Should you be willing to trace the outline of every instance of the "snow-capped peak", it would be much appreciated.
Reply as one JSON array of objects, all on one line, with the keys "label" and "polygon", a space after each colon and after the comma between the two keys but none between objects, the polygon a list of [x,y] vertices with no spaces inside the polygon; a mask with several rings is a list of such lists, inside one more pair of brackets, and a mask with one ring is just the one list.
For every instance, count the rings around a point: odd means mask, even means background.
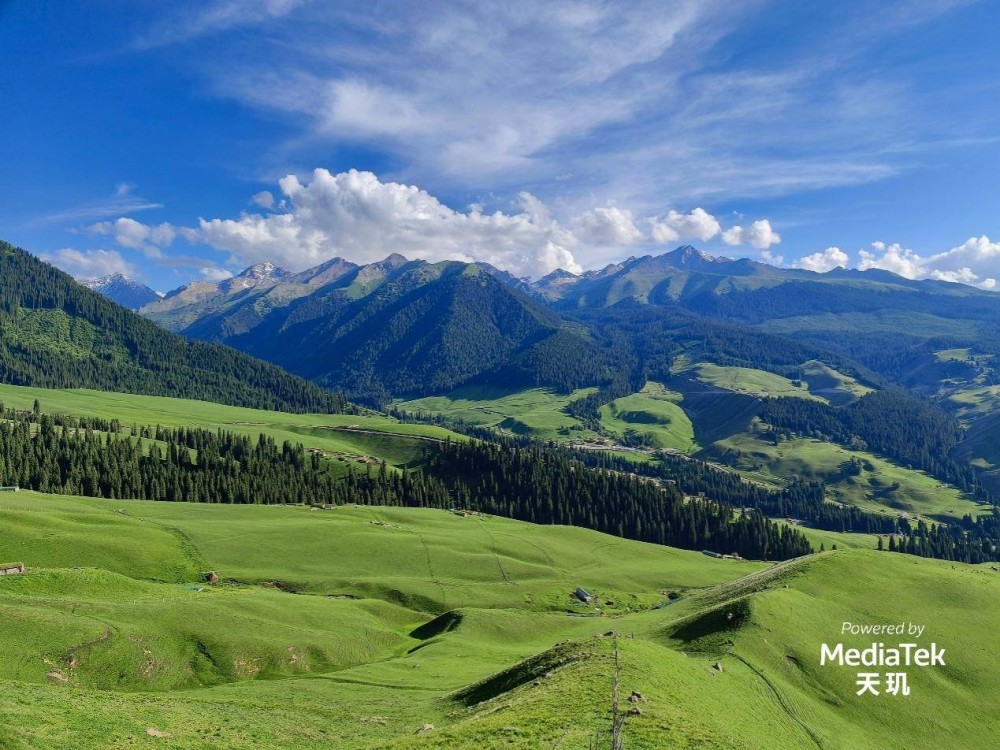
[{"label": "snow-capped peak", "polygon": [[88,279],[80,280],[82,284],[92,289],[96,287],[108,285],[114,283],[134,284],[139,283],[134,281],[131,277],[119,272],[116,272],[99,278]]},{"label": "snow-capped peak", "polygon": [[137,309],[159,299],[160,295],[142,283],[120,272],[116,272],[100,278],[81,280],[80,283],[92,290],[130,309]]},{"label": "snow-capped peak", "polygon": [[236,278],[245,278],[260,281],[281,278],[290,274],[270,261],[266,261],[250,266],[239,274]]}]

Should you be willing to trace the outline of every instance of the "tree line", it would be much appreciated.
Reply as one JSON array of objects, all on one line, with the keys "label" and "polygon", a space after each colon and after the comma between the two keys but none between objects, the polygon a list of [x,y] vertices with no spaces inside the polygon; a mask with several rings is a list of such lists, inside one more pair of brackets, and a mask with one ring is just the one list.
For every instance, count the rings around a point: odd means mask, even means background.
[{"label": "tree line", "polygon": [[[790,518],[822,530],[871,534],[883,537],[880,549],[969,563],[978,563],[1000,559],[1000,509],[975,519],[968,515],[950,524],[913,521],[894,514],[873,513],[852,506],[826,501],[826,486],[822,481],[798,479],[777,490],[747,480],[734,471],[724,469],[703,461],[665,452],[658,453],[653,461],[636,461],[622,455],[599,451],[577,449],[524,436],[508,435],[497,430],[439,417],[435,422],[473,437],[513,447],[559,453],[589,468],[652,478],[689,496],[705,496],[740,510],[753,509],[770,518]],[[400,412],[400,418],[418,421],[420,416]]]},{"label": "tree line", "polygon": [[263,433],[255,440],[245,435],[197,428],[127,427],[111,424],[77,423],[43,413],[0,408],[0,482],[43,492],[110,498],[229,503],[349,503],[470,509],[538,523],[576,525],[632,539],[692,549],[706,549],[756,559],[786,559],[812,551],[802,533],[766,519],[763,515],[711,500],[687,501],[678,490],[631,474],[589,468],[567,456],[539,449],[472,441],[443,443],[427,449],[422,469],[406,472],[391,471],[385,464],[340,476],[317,454],[287,440],[280,445]]}]

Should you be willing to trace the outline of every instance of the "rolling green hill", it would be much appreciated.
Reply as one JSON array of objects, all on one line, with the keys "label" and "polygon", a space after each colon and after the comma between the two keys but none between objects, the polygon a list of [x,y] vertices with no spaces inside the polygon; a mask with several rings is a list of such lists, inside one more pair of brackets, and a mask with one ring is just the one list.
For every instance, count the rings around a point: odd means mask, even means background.
[{"label": "rolling green hill", "polygon": [[[82,499],[25,493],[0,495],[1,555],[27,562],[27,575],[0,578],[3,650],[0,656],[0,737],[6,747],[340,747],[517,748],[608,744],[617,647],[621,710],[639,707],[623,726],[626,747],[811,748],[940,748],[943,735],[962,747],[986,747],[997,730],[991,649],[984,638],[996,616],[1000,579],[992,570],[869,551],[839,551],[774,566],[718,559],[572,529],[422,509],[241,507]],[[854,669],[819,666],[819,643],[838,642],[841,622],[888,623],[911,620],[928,627],[922,639],[947,648],[947,668],[911,669],[909,698],[855,696]],[[590,605],[571,598],[577,585],[598,596]],[[218,571],[219,584],[202,582],[204,570]],[[681,594],[675,603],[658,609],[668,591]],[[867,644],[862,636],[844,636],[847,646]]]},{"label": "rolling green hill", "polygon": [[674,450],[686,453],[695,450],[694,430],[691,420],[682,407],[683,395],[669,390],[661,383],[649,382],[636,393],[612,401],[600,408],[600,423],[603,429],[617,440],[623,440],[630,443],[640,443],[653,448]]},{"label": "rolling green hill", "polygon": [[586,428],[580,421],[565,413],[563,409],[571,401],[593,392],[594,389],[582,389],[566,395],[547,389],[540,388],[524,389],[500,388],[485,386],[466,386],[443,395],[396,402],[393,406],[403,411],[419,415],[439,416],[480,426],[495,427],[520,435],[528,435],[546,440],[585,439],[595,437],[596,433]]},{"label": "rolling green hill", "polygon": [[364,464],[385,460],[390,466],[403,467],[418,459],[427,440],[465,440],[463,436],[437,426],[404,423],[387,416],[375,414],[299,414],[231,406],[187,399],[104,392],[85,389],[44,389],[0,384],[0,404],[30,411],[36,399],[46,412],[117,420],[126,425],[160,425],[166,427],[198,426],[210,430],[222,429],[255,438],[262,433],[280,443],[288,441],[321,451],[328,457],[345,465]]},{"label": "rolling green hill", "polygon": [[[682,591],[727,580],[763,567],[617,539],[579,529],[535,526],[501,519],[415,509],[347,508],[323,512],[300,508],[237,507],[75,499],[24,492],[0,496],[5,532],[0,554],[27,562],[28,575],[0,578],[4,642],[11,645],[0,659],[0,695],[32,695],[31,702],[7,701],[0,715],[0,737],[12,748],[55,742],[80,747],[156,746],[146,728],[172,734],[172,747],[240,746],[253,742],[308,748],[353,738],[373,746],[413,731],[426,721],[443,725],[451,711],[448,694],[566,638],[587,637],[608,627],[609,618],[664,602],[666,590]],[[574,587],[583,585],[603,597],[593,605],[573,604]],[[217,570],[223,584],[202,584],[202,570]]]},{"label": "rolling green hill", "polygon": [[[818,478],[825,482],[830,500],[877,512],[894,513],[954,520],[968,514],[975,517],[988,512],[989,506],[972,500],[953,487],[921,472],[901,467],[865,451],[853,450],[813,439],[799,438],[774,444],[749,432],[727,438],[714,444],[703,454],[740,470],[745,476],[781,487],[793,477]],[[862,468],[857,474],[844,468],[852,460],[858,462]]]}]

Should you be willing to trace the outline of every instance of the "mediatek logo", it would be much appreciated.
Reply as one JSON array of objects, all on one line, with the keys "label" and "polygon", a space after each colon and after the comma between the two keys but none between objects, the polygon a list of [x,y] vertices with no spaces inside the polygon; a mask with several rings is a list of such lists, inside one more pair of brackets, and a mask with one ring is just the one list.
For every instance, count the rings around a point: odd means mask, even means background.
[{"label": "mediatek logo", "polygon": [[[828,643],[821,644],[820,665],[835,664],[840,666],[884,668],[945,666],[945,649],[932,642],[927,648],[915,643],[900,643],[893,647],[877,641],[866,648],[848,648],[841,642],[832,647]],[[861,696],[867,694],[879,696],[881,687],[886,695],[899,696],[909,696],[908,672],[859,672],[857,682],[858,688],[856,695]],[[924,626],[908,623],[889,625],[858,625],[844,621],[841,635],[882,634],[910,635],[918,637],[924,633]]]}]

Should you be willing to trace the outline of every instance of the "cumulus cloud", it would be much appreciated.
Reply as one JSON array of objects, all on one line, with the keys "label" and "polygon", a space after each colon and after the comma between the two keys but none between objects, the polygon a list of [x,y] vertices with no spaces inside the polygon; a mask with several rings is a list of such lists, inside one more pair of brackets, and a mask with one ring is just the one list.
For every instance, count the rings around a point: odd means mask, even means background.
[{"label": "cumulus cloud", "polygon": [[273,194],[267,190],[256,193],[252,198],[252,202],[257,206],[268,209],[273,207],[275,202]]},{"label": "cumulus cloud", "polygon": [[759,250],[764,251],[781,242],[781,235],[773,229],[768,219],[761,219],[753,222],[749,228],[745,228],[739,225],[734,226],[722,233],[722,240],[727,244],[732,246],[745,244],[749,244]]},{"label": "cumulus cloud", "polygon": [[573,227],[578,238],[585,243],[602,246],[629,245],[641,242],[646,238],[637,227],[632,212],[614,207],[599,207],[586,212],[574,220]]},{"label": "cumulus cloud", "polygon": [[[480,204],[457,211],[417,186],[380,180],[374,173],[355,170],[336,174],[319,167],[306,178],[290,174],[278,181],[279,193],[260,191],[251,200],[266,211],[245,211],[235,218],[200,218],[195,226],[147,225],[128,217],[92,224],[85,232],[112,237],[120,247],[139,251],[156,263],[170,267],[192,267],[214,279],[223,273],[215,262],[164,252],[179,238],[226,253],[225,266],[232,267],[270,260],[292,270],[302,270],[338,256],[360,263],[377,261],[394,252],[413,259],[486,262],[520,276],[540,277],[558,268],[578,273],[583,269],[577,257],[594,259],[616,248],[686,238],[708,241],[722,232],[718,220],[700,206],[687,213],[671,210],[662,218],[649,220],[652,238],[639,228],[634,211],[611,205],[593,208],[560,221],[543,201],[528,192],[520,193],[507,211],[486,212]],[[780,264],[784,260],[767,249],[781,240],[767,220],[759,220],[746,229],[736,226],[722,234],[727,243],[752,243],[765,261]]]},{"label": "cumulus cloud", "polygon": [[158,247],[171,245],[176,236],[176,231],[172,225],[165,223],[155,226],[147,225],[125,216],[112,221],[100,222],[87,227],[87,231],[92,234],[108,236],[113,236],[117,245],[131,249],[148,251],[147,243]]},{"label": "cumulus cloud", "polygon": [[821,252],[817,252],[799,259],[792,264],[793,267],[820,273],[824,273],[839,267],[848,268],[850,260],[848,254],[838,247],[832,246]]},{"label": "cumulus cloud", "polygon": [[206,279],[212,281],[222,281],[232,277],[233,276],[232,272],[222,268],[212,267],[204,267],[200,269],[201,275]]},{"label": "cumulus cloud", "polygon": [[668,243],[688,238],[695,239],[705,242],[710,240],[720,233],[721,227],[716,218],[701,207],[697,207],[687,214],[672,210],[661,220],[653,219],[652,224],[652,238],[659,243]]},{"label": "cumulus cloud", "polygon": [[880,241],[871,243],[872,250],[861,250],[858,268],[862,270],[875,269],[887,270],[909,279],[929,279],[966,284],[989,290],[996,288],[996,277],[1000,275],[1000,243],[992,242],[988,236],[971,237],[964,243],[947,251],[928,256],[921,256],[912,249],[904,248],[898,243],[888,245]]},{"label": "cumulus cloud", "polygon": [[[201,219],[196,227],[178,229],[179,234],[192,242],[201,242],[219,250],[234,253],[245,263],[272,260],[297,271],[338,255],[362,263],[378,260],[395,251],[415,259],[484,261],[519,275],[540,276],[560,267],[575,272],[583,270],[572,255],[579,242],[574,233],[554,219],[543,203],[529,193],[520,194],[513,213],[484,213],[479,206],[456,212],[419,187],[381,180],[373,173],[353,170],[336,175],[325,169],[315,169],[307,181],[290,174],[278,182],[288,209],[263,215],[248,212],[235,219]],[[603,221],[595,219],[590,228],[600,228],[609,236],[618,232],[629,238],[630,213],[606,208]]]},{"label": "cumulus cloud", "polygon": [[943,272],[956,271],[971,266],[982,272],[1000,275],[1000,242],[992,242],[988,236],[984,235],[979,237],[971,237],[962,244],[945,252],[931,257],[928,262],[935,268]]},{"label": "cumulus cloud", "polygon": [[925,260],[909,248],[903,248],[898,242],[887,246],[881,242],[871,244],[876,251],[881,251],[882,255],[866,250],[859,251],[860,261],[858,265],[859,270],[882,269],[910,279],[919,279],[928,277],[928,271],[924,268]]},{"label": "cumulus cloud", "polygon": [[40,255],[42,259],[77,278],[84,279],[101,277],[115,273],[131,274],[131,267],[117,251],[101,249],[87,251],[83,251],[72,248],[63,248],[52,253]]}]

